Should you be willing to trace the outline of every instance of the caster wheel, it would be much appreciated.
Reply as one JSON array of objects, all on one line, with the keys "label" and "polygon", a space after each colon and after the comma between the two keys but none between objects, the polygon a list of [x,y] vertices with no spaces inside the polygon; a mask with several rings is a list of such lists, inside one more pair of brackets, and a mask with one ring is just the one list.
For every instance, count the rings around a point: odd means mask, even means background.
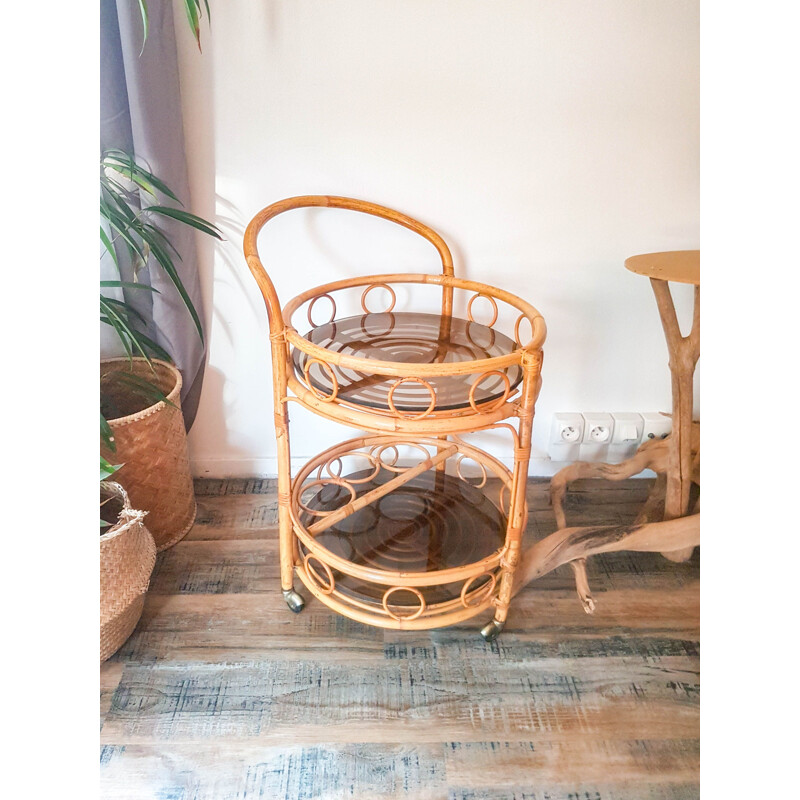
[{"label": "caster wheel", "polygon": [[304,608],[305,602],[302,596],[292,589],[283,591],[283,596],[290,610],[295,613],[300,613]]},{"label": "caster wheel", "polygon": [[488,642],[491,642],[495,640],[504,627],[504,623],[499,622],[495,620],[493,620],[481,629],[480,633],[484,640]]}]

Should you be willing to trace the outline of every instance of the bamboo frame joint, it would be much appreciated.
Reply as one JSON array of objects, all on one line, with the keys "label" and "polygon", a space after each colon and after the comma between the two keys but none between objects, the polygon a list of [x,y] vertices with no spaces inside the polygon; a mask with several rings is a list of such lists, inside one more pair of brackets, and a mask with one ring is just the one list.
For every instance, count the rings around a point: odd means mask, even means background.
[{"label": "bamboo frame joint", "polygon": [[285,326],[279,330],[275,332],[270,333],[269,336],[270,341],[276,343],[282,343],[286,341],[286,330]]},{"label": "bamboo frame joint", "polygon": [[540,369],[543,363],[543,350],[537,350],[531,351],[529,350],[522,350],[521,364],[524,369],[529,370],[533,370]]}]

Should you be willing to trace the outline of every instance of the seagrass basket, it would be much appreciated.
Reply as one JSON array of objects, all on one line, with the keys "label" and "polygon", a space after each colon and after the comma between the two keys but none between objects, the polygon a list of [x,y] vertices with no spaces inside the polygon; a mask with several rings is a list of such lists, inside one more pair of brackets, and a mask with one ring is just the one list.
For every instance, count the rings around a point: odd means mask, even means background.
[{"label": "seagrass basket", "polygon": [[[101,398],[118,413],[114,418],[107,418],[116,443],[116,454],[101,447],[102,454],[113,463],[124,465],[114,475],[114,479],[124,486],[134,507],[148,512],[147,525],[160,552],[181,540],[193,525],[196,514],[196,504],[189,464],[186,432],[180,404],[181,376],[176,367],[164,361],[153,359],[154,372],[143,358],[122,358],[101,360]],[[161,401],[142,409],[144,402],[112,376],[114,372],[121,372],[156,383],[173,406]]]},{"label": "seagrass basket", "polygon": [[146,512],[132,509],[129,498],[123,487],[113,481],[101,482],[101,498],[116,504],[120,509],[117,513],[117,522],[105,533],[100,536],[100,661],[104,661],[120,648],[132,633],[140,618],[143,608],[145,595],[156,560],[156,548],[153,538],[143,522]]}]

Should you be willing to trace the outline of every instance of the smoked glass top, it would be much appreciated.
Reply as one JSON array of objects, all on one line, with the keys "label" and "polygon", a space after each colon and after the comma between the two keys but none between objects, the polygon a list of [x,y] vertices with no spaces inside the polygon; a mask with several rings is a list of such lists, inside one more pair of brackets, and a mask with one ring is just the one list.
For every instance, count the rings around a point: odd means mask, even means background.
[{"label": "smoked glass top", "polygon": [[[335,320],[312,329],[304,336],[311,342],[332,351],[364,359],[367,370],[369,359],[418,364],[451,363],[491,358],[513,352],[517,346],[512,339],[490,327],[458,318],[447,319],[435,314],[404,312],[392,313],[384,312],[366,314]],[[338,398],[349,403],[383,409],[389,408],[388,393],[398,378],[359,372],[331,365],[338,383]],[[478,374],[424,378],[435,390],[436,411],[468,407],[470,387],[479,378]],[[423,413],[430,405],[431,397],[427,387],[413,380],[397,385],[392,398],[397,411],[408,413]],[[500,376],[494,375],[483,379],[474,391],[473,398],[476,405],[501,398],[505,391],[505,383]],[[324,396],[331,396],[334,383],[327,369],[318,363],[312,363],[307,374],[311,385]],[[505,370],[512,390],[521,382],[522,370],[517,364]],[[293,353],[294,365],[301,377],[309,356],[296,348]]]}]

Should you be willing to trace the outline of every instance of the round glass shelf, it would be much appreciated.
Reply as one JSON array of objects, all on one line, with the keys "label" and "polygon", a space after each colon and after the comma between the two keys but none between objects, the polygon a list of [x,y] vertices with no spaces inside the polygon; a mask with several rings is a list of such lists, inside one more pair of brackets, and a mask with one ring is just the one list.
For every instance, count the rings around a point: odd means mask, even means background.
[{"label": "round glass shelf", "polygon": [[[504,545],[506,517],[482,491],[463,479],[430,469],[315,536],[316,541],[331,553],[354,564],[380,570],[412,572],[429,572],[476,563],[498,551]],[[333,570],[337,589],[358,599],[379,604],[387,586],[365,581]],[[334,484],[327,484],[303,503],[312,511],[334,511],[352,499],[349,492]],[[445,602],[458,597],[464,580],[454,583],[420,588],[428,605]],[[358,497],[396,477],[392,472],[382,468],[370,481],[352,484]],[[372,474],[372,469],[346,475],[347,481],[358,481]],[[320,518],[301,510],[300,522],[307,527]],[[472,588],[477,590],[489,577],[474,581]]]},{"label": "round glass shelf", "polygon": [[[399,379],[368,373],[369,359],[411,364],[455,363],[486,359],[511,353],[518,348],[512,339],[490,327],[458,318],[447,319],[435,314],[404,312],[392,313],[385,312],[367,314],[338,319],[314,328],[304,336],[309,341],[330,351],[365,359],[365,373],[330,365],[338,383],[338,399],[352,404],[385,410],[389,408],[388,393]],[[435,410],[453,410],[469,406],[469,391],[478,377],[474,374],[434,377],[425,378],[435,391]],[[409,381],[397,385],[392,398],[397,410],[404,413],[424,412],[431,403],[430,391],[420,383]],[[498,375],[490,375],[476,385],[473,397],[476,406],[500,398],[505,394],[505,381]],[[315,390],[328,397],[333,391],[333,381],[328,371],[319,362],[311,362],[307,378]],[[522,381],[522,370],[517,364],[505,370],[512,391]],[[293,352],[293,361],[298,376],[302,376],[309,356],[296,348]]]}]

